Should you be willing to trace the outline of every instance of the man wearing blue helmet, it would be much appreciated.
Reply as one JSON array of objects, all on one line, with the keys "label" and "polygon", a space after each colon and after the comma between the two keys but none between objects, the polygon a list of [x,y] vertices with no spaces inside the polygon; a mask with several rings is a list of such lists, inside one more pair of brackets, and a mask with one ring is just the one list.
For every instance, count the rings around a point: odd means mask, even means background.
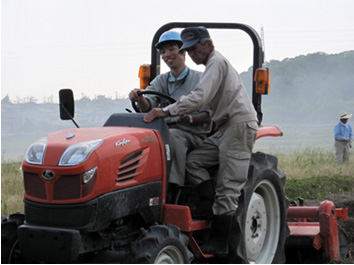
[{"label": "man wearing blue helmet", "polygon": [[[160,52],[162,59],[170,68],[169,72],[157,76],[145,90],[163,93],[173,98],[177,101],[182,96],[189,94],[200,80],[202,73],[188,68],[185,63],[185,51],[179,53],[179,50],[182,45],[182,40],[179,33],[174,31],[168,31],[161,35],[156,47]],[[172,129],[170,125],[171,136],[174,142],[174,158],[169,178],[169,189],[168,187],[169,202],[173,201],[171,194],[176,194],[177,187],[184,185],[185,177],[185,167],[187,154],[201,144],[211,130],[211,122],[208,109],[203,107],[193,112],[183,115],[176,118],[177,123]],[[142,112],[146,112],[156,107],[162,108],[167,106],[169,102],[154,95],[138,95],[137,93],[141,89],[133,89],[129,95],[130,100],[136,102],[138,107]]]}]

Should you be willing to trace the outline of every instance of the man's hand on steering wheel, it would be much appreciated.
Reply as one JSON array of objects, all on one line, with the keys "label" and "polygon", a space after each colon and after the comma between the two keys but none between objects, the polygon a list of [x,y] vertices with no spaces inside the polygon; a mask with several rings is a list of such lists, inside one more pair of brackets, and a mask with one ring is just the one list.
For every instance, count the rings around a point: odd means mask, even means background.
[{"label": "man's hand on steering wheel", "polygon": [[[130,92],[129,97],[131,101],[133,109],[137,112],[137,113],[142,112],[138,107],[136,104],[136,102],[140,100],[144,100],[145,99],[147,102],[146,98],[142,95],[148,94],[155,95],[159,97],[164,98],[171,102],[172,103],[176,102],[176,100],[166,94],[159,92],[155,91],[143,90],[139,89],[135,89]],[[143,99],[141,98],[142,97],[143,97]],[[138,100],[133,100],[136,99]]]},{"label": "man's hand on steering wheel", "polygon": [[138,94],[139,91],[141,91],[141,89],[136,88],[132,90],[129,94],[129,99],[132,101],[138,101],[138,102],[142,100],[143,99],[143,95],[139,94],[141,93]]}]

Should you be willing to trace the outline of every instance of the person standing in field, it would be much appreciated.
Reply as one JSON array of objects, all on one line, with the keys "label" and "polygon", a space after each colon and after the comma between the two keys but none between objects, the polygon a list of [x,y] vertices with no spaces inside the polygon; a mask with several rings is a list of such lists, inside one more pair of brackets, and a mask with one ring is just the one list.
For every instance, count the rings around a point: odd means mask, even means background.
[{"label": "person standing in field", "polygon": [[340,164],[348,163],[349,159],[349,150],[353,141],[353,134],[351,126],[347,123],[349,118],[353,115],[351,114],[347,114],[346,112],[342,111],[339,116],[340,122],[334,126],[334,131],[335,145],[334,143],[335,150],[335,154],[337,162]]}]

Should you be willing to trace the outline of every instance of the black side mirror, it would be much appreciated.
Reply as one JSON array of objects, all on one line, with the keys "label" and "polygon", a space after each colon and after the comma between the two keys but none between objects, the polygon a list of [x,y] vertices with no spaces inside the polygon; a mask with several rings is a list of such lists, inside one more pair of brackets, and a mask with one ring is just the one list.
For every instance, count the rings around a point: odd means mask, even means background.
[{"label": "black side mirror", "polygon": [[79,127],[73,118],[74,118],[75,107],[74,106],[74,98],[73,93],[71,89],[61,89],[59,92],[59,104],[60,118],[63,120],[72,120],[78,129]]}]

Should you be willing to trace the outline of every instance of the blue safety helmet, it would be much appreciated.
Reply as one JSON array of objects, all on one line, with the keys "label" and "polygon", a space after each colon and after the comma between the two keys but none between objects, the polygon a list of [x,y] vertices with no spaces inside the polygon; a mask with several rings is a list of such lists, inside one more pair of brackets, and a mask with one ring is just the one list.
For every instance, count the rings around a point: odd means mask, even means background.
[{"label": "blue safety helmet", "polygon": [[179,43],[180,45],[181,46],[183,42],[182,41],[180,34],[180,33],[173,31],[169,31],[164,33],[160,36],[159,42],[154,46],[158,49],[160,49],[162,44],[166,42],[171,41]]}]

